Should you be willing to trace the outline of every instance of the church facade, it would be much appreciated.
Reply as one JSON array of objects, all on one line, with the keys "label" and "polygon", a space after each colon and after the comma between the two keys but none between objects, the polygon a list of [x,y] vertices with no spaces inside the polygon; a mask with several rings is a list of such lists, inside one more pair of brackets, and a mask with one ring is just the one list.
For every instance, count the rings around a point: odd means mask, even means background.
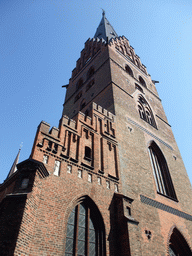
[{"label": "church facade", "polygon": [[103,12],[101,21],[93,38],[87,40],[70,78],[66,93],[63,111],[58,128],[52,127],[43,120],[38,127],[30,158],[17,165],[17,171],[11,172],[0,188],[0,241],[1,255],[28,255],[32,256],[47,255],[62,255],[135,256],[147,255],[170,256],[192,256],[192,194],[191,185],[170,126],[168,122],[155,86],[155,82],[149,74],[127,39],[123,36],[118,36]]}]

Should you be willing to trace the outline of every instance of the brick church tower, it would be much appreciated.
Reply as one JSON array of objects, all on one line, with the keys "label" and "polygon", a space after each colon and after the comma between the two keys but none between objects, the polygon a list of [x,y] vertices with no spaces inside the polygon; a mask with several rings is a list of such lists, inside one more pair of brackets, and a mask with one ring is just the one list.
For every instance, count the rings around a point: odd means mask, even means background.
[{"label": "brick church tower", "polygon": [[175,140],[172,131],[165,114],[153,80],[124,35],[119,37],[103,13],[101,21],[93,38],[87,40],[70,78],[69,84],[65,86],[67,90],[63,112],[58,128],[52,127],[43,120],[38,127],[30,158],[17,165],[17,171],[10,172],[8,177],[0,187],[0,255],[24,255],[29,256],[51,255],[62,255],[133,256],[147,255],[152,256],[192,256],[192,195],[191,186]]}]

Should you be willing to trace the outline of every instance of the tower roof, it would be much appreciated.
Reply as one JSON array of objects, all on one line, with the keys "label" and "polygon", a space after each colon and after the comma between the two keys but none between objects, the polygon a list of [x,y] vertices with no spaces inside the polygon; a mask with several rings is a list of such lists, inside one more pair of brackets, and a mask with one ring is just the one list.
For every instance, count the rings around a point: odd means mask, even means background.
[{"label": "tower roof", "polygon": [[94,36],[94,38],[104,39],[107,43],[111,38],[119,37],[118,36],[114,29],[105,16],[105,12],[103,9],[102,17],[101,21],[98,27]]}]

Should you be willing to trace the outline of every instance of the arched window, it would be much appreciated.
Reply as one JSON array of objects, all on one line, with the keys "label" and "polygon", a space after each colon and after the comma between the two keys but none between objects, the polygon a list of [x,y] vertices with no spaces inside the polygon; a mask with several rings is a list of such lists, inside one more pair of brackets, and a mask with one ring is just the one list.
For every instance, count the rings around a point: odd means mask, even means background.
[{"label": "arched window", "polygon": [[92,67],[88,70],[87,75],[87,79],[89,79],[94,73],[95,72],[94,67]]},{"label": "arched window", "polygon": [[177,200],[171,177],[170,174],[167,164],[166,160],[160,149],[155,142],[152,142],[150,146],[149,147],[149,151],[151,162],[152,164],[154,177],[157,189],[157,192],[161,194],[169,197],[175,200]]},{"label": "arched window", "polygon": [[145,88],[146,86],[146,84],[144,80],[140,75],[139,77],[139,81]]},{"label": "arched window", "polygon": [[183,236],[176,227],[174,229],[171,236],[169,243],[169,255],[172,256],[188,256],[192,255],[192,252],[188,244]]},{"label": "arched window", "polygon": [[138,102],[138,109],[141,119],[142,119],[154,127],[157,128],[154,118],[152,111],[149,105],[146,100],[145,100],[143,96],[139,95]]},{"label": "arched window", "polygon": [[126,71],[129,75],[133,77],[133,72],[131,68],[127,65],[126,64],[125,69]]},{"label": "arched window", "polygon": [[103,221],[100,212],[96,206],[91,200],[87,199],[82,202],[75,207],[72,211],[69,217],[67,225],[66,245],[65,250],[65,256],[82,256],[95,255],[102,256],[106,255],[105,252],[105,234]]}]

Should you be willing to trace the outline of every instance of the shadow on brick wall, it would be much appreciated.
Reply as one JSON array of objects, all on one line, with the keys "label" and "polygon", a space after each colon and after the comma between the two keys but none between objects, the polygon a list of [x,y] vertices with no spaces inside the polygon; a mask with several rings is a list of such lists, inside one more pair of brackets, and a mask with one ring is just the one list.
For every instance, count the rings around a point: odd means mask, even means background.
[{"label": "shadow on brick wall", "polygon": [[11,195],[4,198],[0,205],[0,255],[3,256],[9,256],[14,255],[14,252],[18,235],[22,219],[26,201],[26,194],[22,194],[24,195]]},{"label": "shadow on brick wall", "polygon": [[110,256],[130,256],[130,247],[129,242],[128,227],[126,218],[124,217],[123,202],[122,198],[115,194],[114,195],[109,208],[110,214],[110,227],[111,227],[108,239],[109,243],[110,252]]}]

